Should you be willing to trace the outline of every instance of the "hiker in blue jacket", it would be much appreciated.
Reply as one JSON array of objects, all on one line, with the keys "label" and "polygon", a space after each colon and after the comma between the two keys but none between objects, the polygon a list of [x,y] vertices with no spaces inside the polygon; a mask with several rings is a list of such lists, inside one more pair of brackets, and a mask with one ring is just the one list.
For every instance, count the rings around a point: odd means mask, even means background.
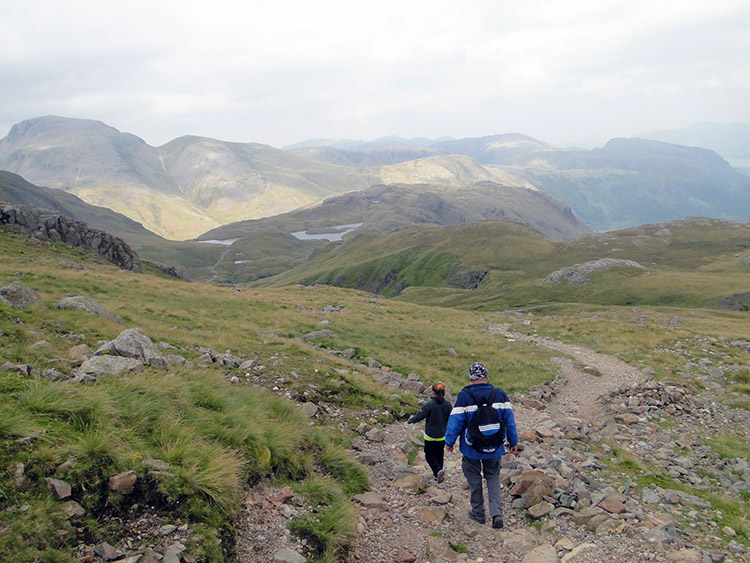
[{"label": "hiker in blue jacket", "polygon": [[442,382],[434,383],[431,389],[431,399],[413,416],[406,423],[411,424],[426,419],[424,434],[424,451],[426,461],[430,467],[437,482],[441,483],[445,480],[444,459],[445,435],[448,419],[452,410],[451,402],[445,399],[446,388]]},{"label": "hiker in blue jacket", "polygon": [[[485,513],[482,478],[486,479],[489,509],[493,528],[503,528],[503,521],[499,474],[500,476],[501,457],[506,453],[502,438],[506,438],[511,447],[507,452],[515,456],[518,451],[518,438],[513,411],[508,396],[503,390],[488,383],[488,370],[482,362],[475,362],[469,369],[470,384],[463,388],[456,398],[455,405],[449,417],[445,441],[447,451],[452,453],[455,442],[459,438],[459,450],[462,455],[462,469],[469,485],[471,509],[468,514],[470,518],[482,524],[485,524]],[[470,445],[472,440],[469,434],[469,424],[479,407],[478,405],[489,400],[494,391],[494,399],[491,404],[497,412],[500,424],[496,424],[504,434],[495,450],[489,453],[482,453]]]}]

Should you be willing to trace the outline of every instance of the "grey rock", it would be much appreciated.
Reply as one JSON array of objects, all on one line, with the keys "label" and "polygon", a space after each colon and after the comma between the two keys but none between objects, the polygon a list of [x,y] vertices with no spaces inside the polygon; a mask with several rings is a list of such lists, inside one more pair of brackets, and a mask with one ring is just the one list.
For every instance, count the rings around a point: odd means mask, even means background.
[{"label": "grey rock", "polygon": [[303,336],[303,339],[308,341],[320,339],[325,338],[331,338],[335,336],[335,335],[332,331],[327,329],[322,329],[324,330],[313,331]]},{"label": "grey rock", "polygon": [[574,285],[580,285],[590,283],[590,279],[588,275],[596,271],[604,271],[616,267],[624,267],[644,269],[642,265],[634,261],[608,258],[604,258],[560,269],[547,276],[544,280],[545,283],[558,283],[563,281],[567,284]]},{"label": "grey rock", "polygon": [[555,547],[550,544],[542,544],[544,545],[538,546],[526,554],[520,563],[556,563],[559,561]]},{"label": "grey rock", "polygon": [[116,356],[137,359],[143,363],[157,368],[168,369],[168,364],[163,354],[145,333],[140,328],[133,328],[122,331],[117,338],[103,345],[95,352],[95,356]]},{"label": "grey rock", "polygon": [[365,493],[354,495],[352,499],[366,507],[371,508],[377,508],[383,510],[387,510],[388,506],[387,502],[379,495],[371,491]]},{"label": "grey rock", "polygon": [[70,484],[64,481],[58,479],[50,478],[46,478],[45,483],[46,489],[53,494],[59,499],[64,499],[70,497],[72,490]]},{"label": "grey rock", "polygon": [[220,365],[231,369],[235,369],[240,367],[242,360],[228,352],[223,354],[219,354],[214,357],[214,362]]},{"label": "grey rock", "polygon": [[94,553],[106,561],[111,561],[119,559],[125,556],[125,553],[117,549],[113,546],[106,542],[103,542],[95,546]]},{"label": "grey rock", "polygon": [[24,310],[36,304],[42,304],[43,300],[36,291],[20,282],[15,281],[8,285],[0,288],[0,301],[14,308]]},{"label": "grey rock", "polygon": [[81,505],[74,501],[70,500],[65,502],[60,505],[61,510],[70,518],[77,518],[83,516],[86,512],[84,508]]},{"label": "grey rock", "polygon": [[302,410],[306,417],[312,418],[316,415],[318,411],[318,406],[311,402],[306,402],[301,405]]},{"label": "grey rock", "polygon": [[75,296],[66,298],[56,304],[57,308],[65,310],[73,310],[85,312],[94,315],[99,316],[116,324],[123,324],[122,318],[108,311],[95,300],[87,296]]},{"label": "grey rock", "polygon": [[306,559],[301,555],[297,552],[290,548],[285,548],[274,554],[274,561],[278,561],[284,563],[305,563]]},{"label": "grey rock", "polygon": [[81,381],[87,377],[111,376],[132,371],[136,371],[142,368],[144,364],[141,360],[131,358],[111,356],[95,356],[85,361],[74,373],[76,381]]}]

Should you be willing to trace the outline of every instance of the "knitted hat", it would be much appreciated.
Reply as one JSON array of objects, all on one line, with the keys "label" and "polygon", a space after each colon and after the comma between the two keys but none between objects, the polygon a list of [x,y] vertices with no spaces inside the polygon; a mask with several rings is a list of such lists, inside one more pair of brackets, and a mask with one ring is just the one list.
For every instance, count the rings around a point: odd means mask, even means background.
[{"label": "knitted hat", "polygon": [[474,362],[469,369],[469,378],[471,381],[475,381],[484,379],[488,377],[488,372],[486,367],[483,363],[479,362]]}]

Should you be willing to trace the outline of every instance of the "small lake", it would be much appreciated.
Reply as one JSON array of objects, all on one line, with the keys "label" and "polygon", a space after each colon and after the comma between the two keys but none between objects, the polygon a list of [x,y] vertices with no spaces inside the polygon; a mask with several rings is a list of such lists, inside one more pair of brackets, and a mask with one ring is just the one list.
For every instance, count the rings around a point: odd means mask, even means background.
[{"label": "small lake", "polygon": [[240,239],[238,238],[233,238],[235,239],[213,240],[202,240],[196,241],[200,243],[213,244],[226,245],[228,246]]},{"label": "small lake", "polygon": [[342,240],[342,237],[360,227],[364,223],[355,223],[353,224],[340,225],[329,227],[331,229],[336,231],[334,232],[324,233],[308,234],[306,230],[289,233],[299,240],[326,240],[333,242]]}]

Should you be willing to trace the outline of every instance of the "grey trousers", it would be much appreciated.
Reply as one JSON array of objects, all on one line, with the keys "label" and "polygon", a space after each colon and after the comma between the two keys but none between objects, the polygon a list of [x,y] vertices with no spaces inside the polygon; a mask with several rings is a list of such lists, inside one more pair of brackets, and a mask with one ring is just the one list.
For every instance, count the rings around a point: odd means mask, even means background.
[{"label": "grey trousers", "polygon": [[469,485],[470,495],[471,513],[479,520],[484,521],[485,515],[482,475],[486,481],[489,510],[491,517],[502,516],[502,509],[500,479],[501,458],[478,460],[470,459],[464,456],[462,460],[462,469]]}]

